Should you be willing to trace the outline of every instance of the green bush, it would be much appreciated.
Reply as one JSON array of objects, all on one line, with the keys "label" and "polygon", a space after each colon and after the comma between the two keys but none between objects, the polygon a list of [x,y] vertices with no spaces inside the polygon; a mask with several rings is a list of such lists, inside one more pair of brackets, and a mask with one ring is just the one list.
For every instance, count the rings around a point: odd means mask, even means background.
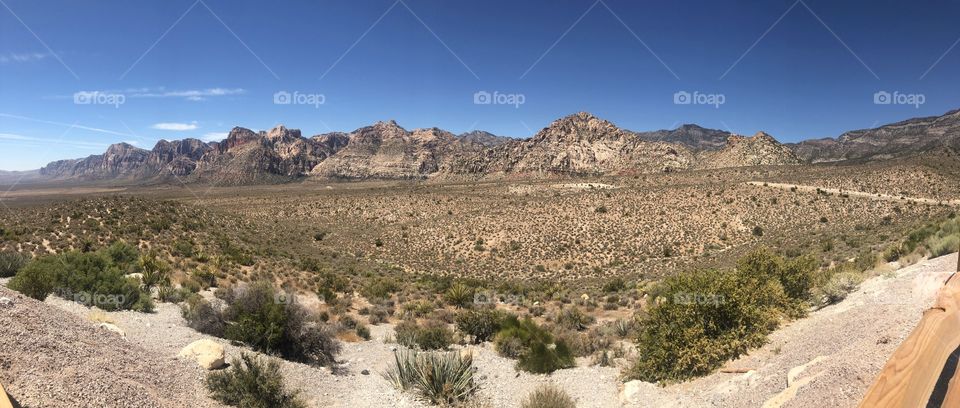
[{"label": "green bush", "polygon": [[521,403],[521,408],[575,408],[576,405],[569,395],[557,386],[549,384],[539,386],[532,392],[525,397]]},{"label": "green bush", "polygon": [[561,340],[555,341],[553,335],[545,329],[538,326],[532,319],[528,318],[521,320],[511,316],[503,321],[502,328],[494,338],[496,349],[502,356],[519,358],[517,368],[534,373],[550,373],[559,369],[573,367],[574,363],[573,355],[565,342]]},{"label": "green bush", "polygon": [[29,258],[18,252],[6,251],[0,253],[0,278],[4,278],[13,276],[22,268],[26,265],[29,260]]},{"label": "green bush", "polygon": [[181,314],[186,321],[189,327],[202,333],[218,337],[223,337],[225,332],[225,324],[221,313],[212,305],[201,296],[197,294],[192,294],[181,307]]},{"label": "green bush", "polygon": [[651,382],[667,382],[680,381],[709,373],[727,361],[763,344],[768,334],[778,326],[780,318],[802,316],[810,297],[810,289],[818,279],[815,263],[804,258],[787,261],[764,250],[759,250],[741,259],[736,269],[729,271],[706,270],[672,276],[661,282],[653,291],[658,299],[642,323],[637,345],[640,356],[629,373],[628,377]]},{"label": "green bush", "polygon": [[414,390],[435,405],[453,405],[467,401],[477,389],[473,378],[474,374],[472,355],[463,355],[458,352],[441,353],[437,352],[422,352],[399,350],[395,352],[395,361],[383,375],[387,380],[400,390]]},{"label": "green bush", "polygon": [[406,320],[395,326],[395,335],[397,343],[412,348],[418,348],[424,350],[429,350],[446,349],[453,341],[453,332],[443,323],[430,320],[421,325],[412,320]]},{"label": "green bush", "polygon": [[9,288],[22,293],[35,299],[43,301],[54,289],[56,272],[57,268],[63,267],[60,263],[59,257],[53,256],[45,256],[36,259],[29,263],[18,272],[8,284]]},{"label": "green bush", "polygon": [[499,311],[493,308],[483,308],[472,310],[464,310],[458,313],[456,317],[456,324],[458,329],[462,332],[471,336],[474,343],[480,343],[491,340],[500,329],[503,321],[507,316],[506,312]]},{"label": "green bush", "polygon": [[228,306],[223,315],[226,322],[225,337],[248,345],[256,350],[268,353],[279,354],[288,359],[323,365],[329,365],[335,361],[335,356],[341,348],[328,327],[309,321],[307,312],[288,296],[276,291],[269,282],[256,282],[233,292],[232,296],[228,296]]},{"label": "green bush", "polygon": [[10,287],[37,299],[41,300],[51,293],[76,302],[110,311],[131,309],[145,312],[152,311],[153,305],[149,294],[139,288],[139,283],[134,279],[124,277],[122,270],[105,252],[85,252],[72,251],[57,255],[50,255],[34,259],[19,272],[10,282]]},{"label": "green bush", "polygon": [[591,324],[593,324],[595,320],[594,318],[585,314],[576,307],[563,308],[556,316],[556,323],[561,327],[566,329],[579,331],[584,330]]},{"label": "green bush", "polygon": [[240,359],[233,359],[229,369],[208,374],[206,381],[206,385],[211,394],[212,398],[226,405],[247,408],[271,408],[275,407],[294,408],[307,407],[298,397],[297,393],[287,390],[280,369],[279,363],[274,360],[263,360],[245,352]]}]

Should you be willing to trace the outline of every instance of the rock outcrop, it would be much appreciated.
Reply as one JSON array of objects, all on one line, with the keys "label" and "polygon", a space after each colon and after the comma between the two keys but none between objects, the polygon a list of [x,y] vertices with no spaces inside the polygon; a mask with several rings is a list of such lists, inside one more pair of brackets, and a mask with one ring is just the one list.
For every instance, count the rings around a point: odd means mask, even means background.
[{"label": "rock outcrop", "polygon": [[461,155],[451,160],[443,170],[446,174],[499,175],[513,174],[520,175],[565,175],[576,176],[631,173],[648,173],[684,169],[690,166],[692,155],[684,146],[660,142],[650,142],[643,140],[636,135],[588,113],[582,112],[555,121],[528,140],[511,141],[473,154]]},{"label": "rock outcrop", "polygon": [[730,136],[725,146],[721,150],[712,152],[704,152],[699,155],[696,168],[708,169],[738,167],[798,165],[803,163],[792,150],[780,143],[770,135],[761,131],[751,137],[735,135]]},{"label": "rock outcrop", "polygon": [[673,130],[661,130],[649,132],[636,132],[637,136],[644,140],[654,142],[663,142],[679,144],[694,152],[711,151],[719,150],[723,148],[727,145],[727,140],[734,134],[724,131],[704,128],[694,124],[685,124]]}]

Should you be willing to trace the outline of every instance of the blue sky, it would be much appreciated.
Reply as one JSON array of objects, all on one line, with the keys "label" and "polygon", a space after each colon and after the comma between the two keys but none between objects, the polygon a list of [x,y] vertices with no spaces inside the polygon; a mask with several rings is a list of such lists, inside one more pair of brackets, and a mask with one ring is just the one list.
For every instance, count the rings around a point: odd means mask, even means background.
[{"label": "blue sky", "polygon": [[[150,149],[158,139],[221,138],[233,125],[265,130],[281,123],[310,135],[336,130],[349,131],[379,120],[394,119],[407,128],[436,126],[458,133],[478,128],[506,136],[527,137],[556,118],[578,111],[588,111],[631,130],[655,130],[691,123],[750,135],[761,129],[785,141],[829,136],[912,117],[935,115],[960,107],[957,96],[960,28],[955,23],[960,1],[762,1],[492,0],[478,1],[404,0],[251,1],[235,0],[92,1],[0,0],[0,169],[34,169],[52,160],[101,153],[109,143],[127,141]],[[478,91],[499,96],[493,104],[475,104]],[[888,91],[897,103],[876,104],[875,93]],[[295,103],[274,103],[278,92],[288,92]],[[696,103],[675,103],[679,92],[687,92]]]}]

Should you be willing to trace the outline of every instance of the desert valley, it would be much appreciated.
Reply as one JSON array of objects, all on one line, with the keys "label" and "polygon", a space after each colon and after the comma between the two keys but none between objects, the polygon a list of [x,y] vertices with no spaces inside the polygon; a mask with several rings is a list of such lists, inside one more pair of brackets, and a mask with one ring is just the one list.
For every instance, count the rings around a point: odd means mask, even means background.
[{"label": "desert valley", "polygon": [[[888,357],[916,323],[956,256],[960,199],[960,111],[936,117],[914,119],[827,139],[783,145],[764,131],[748,137],[691,125],[654,132],[632,132],[584,112],[561,118],[523,141],[477,131],[457,136],[437,128],[407,130],[391,120],[349,132],[303,137],[300,131],[279,126],[264,132],[235,127],[223,141],[161,140],[151,151],[116,143],[101,155],[52,162],[38,171],[7,173],[0,224],[4,290],[0,306],[2,385],[21,406],[299,406],[567,406],[741,406],[856,405]],[[269,402],[233,401],[229,389],[272,375]],[[420,379],[415,372],[426,368],[451,371]],[[843,348],[828,346],[846,336],[862,339]]]}]

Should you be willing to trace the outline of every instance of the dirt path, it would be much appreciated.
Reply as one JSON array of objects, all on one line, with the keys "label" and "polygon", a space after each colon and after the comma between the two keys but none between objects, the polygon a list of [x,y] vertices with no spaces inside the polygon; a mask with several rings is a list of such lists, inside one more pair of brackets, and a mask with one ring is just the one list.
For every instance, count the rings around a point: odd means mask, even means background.
[{"label": "dirt path", "polygon": [[866,281],[843,302],[811,313],[809,317],[794,322],[772,334],[767,345],[738,360],[728,363],[725,368],[751,370],[741,374],[716,373],[700,379],[664,388],[641,382],[631,382],[626,385],[627,405],[633,407],[811,407],[851,407],[856,406],[887,360],[920,320],[922,312],[932,304],[937,291],[957,265],[957,254],[952,254],[901,269],[892,277],[876,277]]},{"label": "dirt path", "polygon": [[940,200],[918,197],[909,197],[876,193],[876,194],[854,191],[831,188],[826,188],[804,185],[750,181],[745,184],[756,186],[776,188],[786,190],[791,190],[795,188],[799,191],[808,192],[817,192],[818,190],[837,195],[844,194],[853,197],[858,197],[881,201],[904,202],[902,201],[917,203],[921,204],[936,205],[940,204],[954,206],[960,206],[960,200]]}]

